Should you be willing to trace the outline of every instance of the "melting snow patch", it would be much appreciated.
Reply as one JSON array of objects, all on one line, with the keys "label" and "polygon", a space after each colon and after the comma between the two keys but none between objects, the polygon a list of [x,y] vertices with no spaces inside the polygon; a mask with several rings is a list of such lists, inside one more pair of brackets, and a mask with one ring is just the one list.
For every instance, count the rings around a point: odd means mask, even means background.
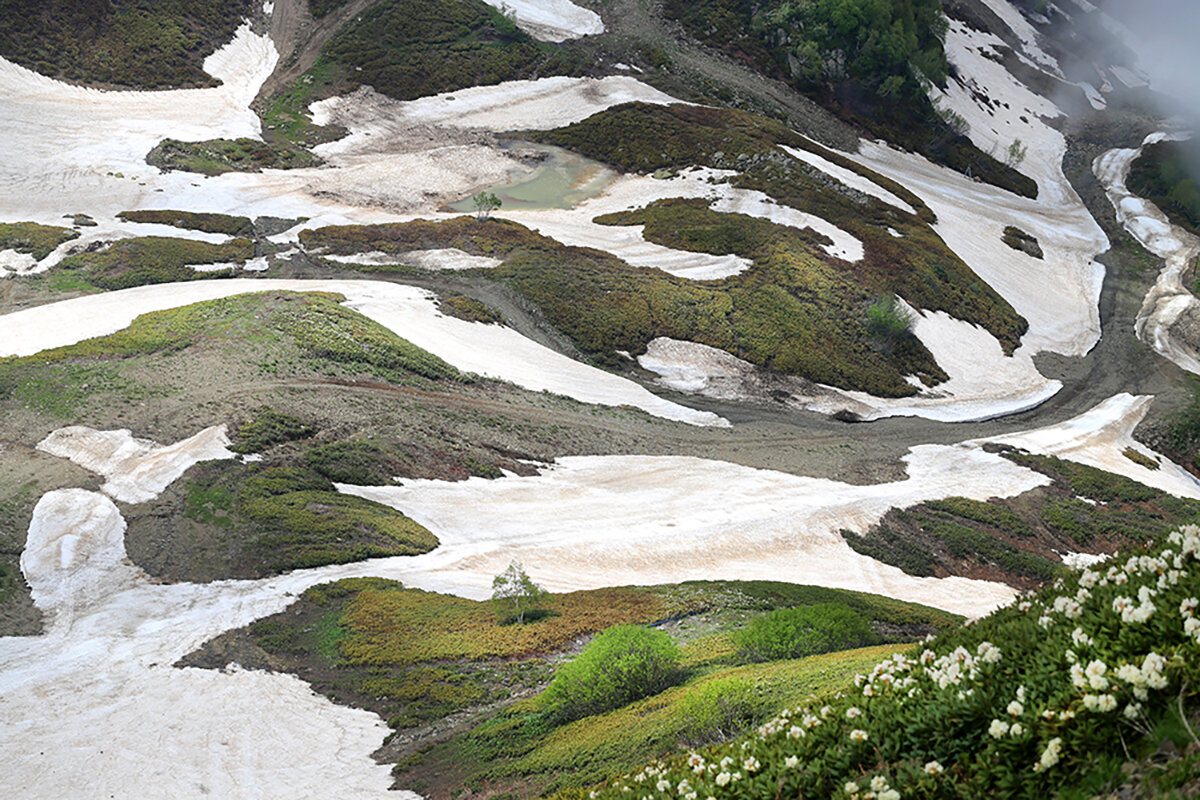
[{"label": "melting snow patch", "polygon": [[163,446],[149,440],[134,438],[128,429],[101,431],[82,426],[72,426],[55,430],[37,445],[37,449],[65,458],[108,479],[101,490],[122,502],[137,503],[151,500],[193,465],[202,460],[231,458],[236,455],[226,448],[229,442],[223,425],[208,428],[189,438],[169,446]]},{"label": "melting snow patch", "polygon": [[951,379],[929,389],[913,376],[907,380],[921,391],[916,397],[892,399],[816,384],[805,379],[771,375],[728,353],[705,345],[663,338],[653,340],[638,361],[642,367],[659,375],[660,384],[676,390],[723,399],[750,400],[771,404],[783,391],[789,405],[823,413],[849,412],[866,421],[893,416],[914,416],[949,422],[980,420],[1024,411],[1040,404],[1060,390],[1062,383],[1044,378],[1036,369],[1025,347],[1006,358],[998,341],[984,329],[953,318],[943,312],[925,312],[915,316],[914,334],[922,341]]},{"label": "melting snow patch", "polygon": [[[1130,193],[1126,185],[1126,179],[1132,164],[1141,154],[1142,148],[1111,150],[1094,160],[1093,170],[1103,185],[1120,222],[1147,250],[1164,260],[1164,266],[1144,300],[1135,322],[1135,333],[1158,352],[1188,371],[1200,374],[1200,343],[1194,335],[1187,335],[1200,317],[1200,302],[1183,286],[1183,276],[1191,267],[1200,249],[1200,240],[1172,223],[1155,205]],[[1158,133],[1147,137],[1143,146],[1164,140],[1166,134]]]},{"label": "melting snow patch", "polygon": [[544,41],[559,42],[584,36],[602,34],[606,29],[599,15],[568,0],[484,0],[490,5],[500,10],[514,21],[518,27],[535,37]]},{"label": "melting snow patch", "polygon": [[1166,458],[1158,458],[1160,469],[1152,470],[1134,462],[1123,454],[1130,447],[1141,450],[1131,435],[1150,407],[1154,396],[1136,396],[1124,393],[1115,395],[1084,414],[1061,423],[1016,434],[976,440],[967,444],[997,443],[1016,447],[1036,454],[1056,456],[1127,477],[1149,486],[1177,496],[1200,499],[1200,481]]},{"label": "melting snow patch", "polygon": [[632,381],[573,360],[536,343],[507,327],[468,322],[438,314],[431,295],[421,289],[378,281],[235,279],[151,285],[71,299],[0,316],[0,355],[28,355],[51,347],[62,346],[121,330],[140,314],[238,294],[272,291],[319,291],[340,293],[347,298],[345,304],[461,370],[508,381],[533,391],[551,391],[587,403],[611,406],[631,405],[655,416],[696,425],[729,426],[728,421],[715,414],[689,408],[658,397]]},{"label": "melting snow patch", "polygon": [[911,214],[917,213],[910,204],[900,199],[890,192],[869,179],[830,161],[815,153],[781,144],[782,149],[797,159],[816,167],[850,188],[855,189]]}]

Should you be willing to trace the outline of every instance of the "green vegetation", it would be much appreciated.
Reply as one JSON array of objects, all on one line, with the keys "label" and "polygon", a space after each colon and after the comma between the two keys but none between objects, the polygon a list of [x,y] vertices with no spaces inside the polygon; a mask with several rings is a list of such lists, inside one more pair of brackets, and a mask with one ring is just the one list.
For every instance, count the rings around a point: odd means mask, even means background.
[{"label": "green vegetation", "polygon": [[229,529],[239,575],[260,576],[298,569],[386,556],[420,554],[433,549],[438,542],[430,532],[401,513],[379,503],[336,492],[331,482],[314,472],[293,467],[246,465],[226,461],[201,464],[188,472],[183,515],[190,520]]},{"label": "green vegetation", "polygon": [[340,296],[314,293],[271,292],[230,297],[142,315],[127,328],[112,334],[41,352],[33,356],[0,358],[0,400],[12,400],[56,418],[70,417],[82,403],[108,400],[138,401],[161,388],[138,384],[123,376],[117,359],[176,352],[202,342],[244,349],[248,341],[281,339],[297,347],[306,365],[319,372],[336,375],[369,373],[397,383],[424,384],[431,380],[471,380],[432,355],[399,338],[381,326],[338,304]]},{"label": "green vegetation", "polygon": [[1044,255],[1039,243],[1035,237],[1014,226],[1006,226],[1003,232],[1002,241],[1011,248],[1024,252],[1034,258],[1042,259]]},{"label": "green vegetation", "polygon": [[[598,800],[617,800],[639,785],[678,787],[720,800],[784,797],[881,798],[1087,797],[1105,795],[1145,768],[1159,787],[1177,791],[1194,777],[1194,721],[1200,716],[1197,598],[1200,593],[1200,529],[1188,527],[1107,567],[1075,573],[1008,608],[936,638],[906,654],[896,654],[858,677],[847,695],[826,694],[789,709],[740,740],[673,757],[607,780],[590,795]],[[1139,767],[1163,748],[1164,739],[1190,754],[1165,770]],[[566,792],[563,798],[579,798],[583,792]]]},{"label": "green vegetation", "polygon": [[[921,220],[872,201],[865,207],[810,180],[802,170],[781,174],[756,173],[756,188],[778,189],[785,199],[845,227],[864,241],[867,255],[860,264],[848,264],[820,250],[821,237],[759,219],[710,211],[702,200],[667,200],[638,211],[604,216],[597,221],[612,224],[644,224],[646,238],[673,247],[742,254],[755,260],[754,270],[719,281],[697,282],[645,268],[635,268],[610,255],[585,248],[566,247],[510,221],[461,218],[374,226],[336,226],[301,232],[301,241],[308,250],[348,254],[371,249],[398,254],[408,250],[452,247],[505,260],[486,276],[508,284],[537,304],[548,319],[586,353],[604,365],[623,364],[619,351],[641,354],[651,339],[663,336],[711,345],[784,374],[800,374],[827,384],[899,397],[916,392],[903,376],[917,373],[930,385],[946,377],[916,338],[906,337],[882,358],[865,325],[865,311],[877,291],[895,291],[923,308],[938,308],[989,327],[1011,351],[1026,327],[1024,321],[961,262]],[[654,109],[624,106],[633,121]],[[886,232],[889,225],[902,227],[907,234],[900,240]]]},{"label": "green vegetation", "polygon": [[[288,86],[267,100],[260,113],[263,124],[263,135],[267,142],[284,146],[285,151],[291,146],[306,148],[340,138],[346,134],[345,130],[337,126],[319,126],[312,123],[309,108],[313,102],[336,93],[345,69],[320,56],[311,69]],[[304,156],[297,156],[299,166],[303,164]]]},{"label": "green vegetation", "polygon": [[576,659],[561,667],[540,699],[542,708],[556,720],[569,721],[617,709],[637,700],[657,694],[680,679],[680,654],[677,646],[665,632],[635,625],[618,625],[606,629],[594,638]]},{"label": "green vegetation", "polygon": [[180,228],[223,234],[236,237],[248,237],[254,234],[253,222],[248,218],[215,213],[202,213],[172,210],[139,210],[121,212],[117,217],[131,222],[140,223],[153,223],[169,225]]},{"label": "green vegetation", "polygon": [[943,84],[949,70],[942,46],[947,21],[937,0],[820,0],[812,2],[729,0],[667,0],[663,8],[668,17],[679,20],[690,34],[772,78],[788,82],[828,108],[876,135],[965,173],[1026,196],[1037,196],[1037,184],[1008,165],[976,149],[966,136],[963,121],[941,111],[928,101],[925,89],[930,82]]},{"label": "green vegetation", "polygon": [[0,223],[0,250],[14,250],[32,255],[34,259],[40,261],[61,244],[78,237],[79,233],[68,228],[43,225],[31,222]]},{"label": "green vegetation", "polygon": [[78,278],[95,287],[110,290],[150,284],[230,277],[235,270],[229,268],[204,271],[194,269],[193,265],[236,263],[240,265],[254,255],[253,243],[248,239],[236,239],[221,245],[172,237],[142,237],[115,241],[100,250],[81,253],[64,259],[56,269],[60,272],[74,272]]},{"label": "green vegetation", "polygon": [[515,788],[521,794],[594,782],[610,772],[671,751],[682,741],[698,743],[720,739],[814,692],[845,688],[855,672],[894,650],[896,645],[800,660],[739,667],[732,647],[721,656],[689,659],[684,684],[611,712],[559,724],[540,698],[527,695],[546,687],[554,672],[546,657],[573,647],[577,641],[614,625],[642,626],[674,619],[665,629],[685,643],[680,653],[697,651],[692,645],[730,634],[759,614],[794,605],[836,603],[853,609],[892,639],[908,640],[957,623],[955,616],[913,604],[855,592],[770,582],[695,582],[671,586],[613,588],[556,595],[545,601],[546,614],[520,625],[503,625],[489,603],[413,590],[379,579],[356,579],[310,588],[293,607],[250,628],[254,641],[333,699],[374,710],[396,728],[410,728],[461,710],[467,723],[447,740],[402,759],[395,769],[405,787],[426,786],[436,798],[463,787]]},{"label": "green vegetation", "polygon": [[501,624],[525,624],[527,620],[533,621],[546,615],[545,609],[537,608],[549,598],[549,593],[530,578],[519,561],[513,560],[505,570],[494,578],[493,585],[492,600]]},{"label": "green vegetation", "polygon": [[439,311],[445,315],[472,322],[478,322],[488,324],[503,324],[503,318],[500,313],[483,303],[468,296],[457,293],[448,293],[439,296],[437,306]]},{"label": "green vegetation", "polygon": [[911,335],[911,330],[914,320],[914,315],[904,307],[897,295],[887,295],[868,306],[866,313],[866,331],[883,353],[892,353],[898,345]]},{"label": "green vegetation", "polygon": [[390,448],[369,440],[353,439],[315,446],[304,453],[304,464],[333,482],[360,485],[388,485],[393,483],[393,477],[399,474],[404,468],[403,460]]},{"label": "green vegetation", "polygon": [[849,607],[835,602],[801,607],[778,609],[754,620],[735,637],[743,657],[751,661],[774,661],[856,648],[873,644],[874,634],[864,619]]},{"label": "green vegetation", "polygon": [[1008,452],[1005,457],[1051,477],[1052,485],[1009,500],[972,501],[961,497],[929,502],[903,510],[889,512],[880,524],[861,535],[846,530],[841,533],[852,549],[918,576],[962,574],[978,577],[982,574],[1028,589],[1060,573],[1059,553],[1087,548],[1108,551],[1140,545],[1178,526],[1200,520],[1200,503],[1171,496],[1118,475],[1056,458]]},{"label": "green vegetation", "polygon": [[593,64],[569,47],[539,42],[518,29],[512,21],[480,0],[384,0],[360,14],[325,46],[324,57],[345,69],[350,88],[367,84],[382,93],[402,101],[476,85],[490,85],[510,80],[586,73]]},{"label": "green vegetation", "polygon": [[168,138],[156,145],[146,156],[147,163],[166,171],[178,170],[213,176],[229,172],[260,172],[264,169],[288,169],[318,166],[323,163],[321,159],[309,152],[289,143],[265,142],[247,138],[233,140],[217,139],[198,142],[185,142]]},{"label": "green vegetation", "polygon": [[0,15],[6,22],[0,29],[0,55],[43,74],[64,80],[145,88],[159,88],[218,85],[201,67],[206,56],[229,41],[251,8],[250,0],[106,0],[102,2],[79,2],[75,0],[0,0]]},{"label": "green vegetation", "polygon": [[472,203],[475,209],[476,219],[482,221],[488,219],[492,212],[500,208],[502,204],[501,200],[494,192],[486,191],[482,191],[472,196]]},{"label": "green vegetation", "polygon": [[1131,192],[1153,202],[1176,223],[1194,233],[1200,235],[1200,184],[1197,180],[1194,166],[1196,162],[1195,143],[1166,141],[1145,146],[1139,158],[1133,163],[1126,183]]},{"label": "green vegetation", "polygon": [[313,436],[317,431],[314,427],[293,416],[284,414],[264,406],[255,410],[254,416],[237,426],[231,437],[232,442],[228,449],[238,453],[260,453],[274,445],[306,438]]},{"label": "green vegetation", "polygon": [[331,11],[345,5],[346,0],[308,0],[309,11],[314,18],[320,18],[325,16]]}]

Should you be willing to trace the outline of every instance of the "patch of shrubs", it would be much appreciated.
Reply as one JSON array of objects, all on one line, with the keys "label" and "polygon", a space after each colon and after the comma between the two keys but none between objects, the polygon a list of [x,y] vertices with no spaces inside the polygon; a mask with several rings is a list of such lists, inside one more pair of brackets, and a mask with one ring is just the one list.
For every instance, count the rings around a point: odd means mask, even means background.
[{"label": "patch of shrubs", "polygon": [[354,439],[315,446],[305,453],[303,459],[306,465],[332,482],[359,485],[387,485],[393,483],[393,478],[404,471],[405,465],[397,454],[375,442],[361,439]]},{"label": "patch of shrubs", "polygon": [[755,662],[791,659],[866,646],[875,643],[875,636],[869,624],[858,614],[845,605],[837,603],[824,603],[815,605],[775,610],[757,618],[735,635],[742,658]]},{"label": "patch of shrubs", "polygon": [[561,721],[578,719],[616,709],[642,698],[656,694],[674,684],[682,677],[679,650],[669,635],[662,631],[635,625],[619,625],[607,629],[596,636],[575,660],[561,667],[540,699],[543,710],[552,717]]},{"label": "patch of shrubs", "polygon": [[0,250],[12,249],[18,252],[32,255],[34,259],[40,261],[61,244],[80,236],[77,232],[68,228],[43,225],[31,222],[22,222],[18,223],[0,223]]},{"label": "patch of shrubs", "polygon": [[137,223],[153,223],[169,225],[184,229],[188,229],[239,237],[252,236],[254,232],[253,223],[249,218],[215,213],[205,213],[171,210],[135,210],[121,212],[117,216],[122,219]]},{"label": "patch of shrubs", "polygon": [[677,713],[689,722],[687,736],[691,745],[711,744],[727,740],[746,731],[769,716],[773,710],[769,699],[754,681],[737,675],[729,675],[711,680],[684,695],[679,701]]},{"label": "patch of shrubs", "polygon": [[229,449],[239,453],[259,453],[276,444],[307,438],[315,434],[316,428],[291,415],[284,414],[265,406],[255,410],[254,416],[239,425],[235,431]]},{"label": "patch of shrubs", "polygon": [[240,238],[221,245],[173,237],[143,237],[115,241],[99,251],[81,253],[64,259],[59,268],[65,270],[78,270],[85,280],[98,288],[115,290],[150,284],[231,277],[235,271],[231,267],[201,272],[193,266],[225,263],[242,264],[254,255],[254,246],[250,239]]}]

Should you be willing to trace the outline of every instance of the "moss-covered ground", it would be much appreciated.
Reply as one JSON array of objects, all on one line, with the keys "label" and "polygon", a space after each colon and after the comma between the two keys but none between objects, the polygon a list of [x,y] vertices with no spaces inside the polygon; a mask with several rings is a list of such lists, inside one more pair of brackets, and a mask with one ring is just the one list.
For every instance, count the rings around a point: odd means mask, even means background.
[{"label": "moss-covered ground", "polygon": [[0,27],[0,55],[43,74],[68,81],[148,88],[215,86],[216,81],[201,69],[206,56],[228,41],[251,10],[251,0],[112,0],[108,2],[78,2],[74,0],[1,0],[0,13],[6,23]]},{"label": "moss-covered ground", "polygon": [[43,225],[30,222],[20,223],[0,223],[0,250],[12,249],[18,252],[30,254],[39,261],[64,242],[77,238],[79,234],[70,228]]},{"label": "moss-covered ground", "polygon": [[1115,474],[1056,458],[1007,451],[1006,458],[1051,477],[1053,484],[1010,499],[993,499],[983,502],[954,497],[890,511],[881,522],[862,535],[843,530],[844,539],[857,551],[918,576],[960,575],[1003,581],[1021,588],[1035,588],[1063,572],[1060,554],[1070,552],[1109,552],[1137,547],[1181,525],[1200,521],[1200,502],[1178,498]]},{"label": "moss-covered ground", "polygon": [[230,277],[234,272],[233,267],[198,271],[193,265],[228,264],[243,264],[254,255],[253,241],[245,238],[234,239],[223,245],[172,237],[141,237],[115,241],[99,249],[76,254],[65,259],[50,274],[40,279],[62,285],[86,285],[107,290],[114,290],[149,284]]},{"label": "moss-covered ground", "polygon": [[318,166],[323,163],[321,159],[298,146],[285,141],[262,141],[246,138],[233,140],[217,139],[198,142],[186,142],[168,138],[156,145],[146,156],[147,163],[167,171],[177,170],[213,176],[229,172],[259,172],[264,169],[286,169]]}]

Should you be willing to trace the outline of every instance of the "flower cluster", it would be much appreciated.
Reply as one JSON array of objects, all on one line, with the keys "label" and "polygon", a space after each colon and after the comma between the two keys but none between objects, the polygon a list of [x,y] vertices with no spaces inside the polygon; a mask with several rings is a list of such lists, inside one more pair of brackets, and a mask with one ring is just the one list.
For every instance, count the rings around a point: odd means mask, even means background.
[{"label": "flower cluster", "polygon": [[[1200,528],[1189,526],[1172,534],[1159,547],[1077,573],[984,619],[929,640],[917,651],[892,655],[856,679],[844,697],[785,710],[745,738],[610,782],[596,791],[605,800],[632,793],[630,800],[745,800],[783,796],[820,796],[851,800],[898,800],[901,796],[954,797],[989,786],[1023,786],[1022,794],[1056,794],[1077,770],[1074,765],[1098,749],[1116,750],[1163,714],[1181,686],[1200,684]],[[962,736],[962,725],[973,725],[977,735]]]}]

